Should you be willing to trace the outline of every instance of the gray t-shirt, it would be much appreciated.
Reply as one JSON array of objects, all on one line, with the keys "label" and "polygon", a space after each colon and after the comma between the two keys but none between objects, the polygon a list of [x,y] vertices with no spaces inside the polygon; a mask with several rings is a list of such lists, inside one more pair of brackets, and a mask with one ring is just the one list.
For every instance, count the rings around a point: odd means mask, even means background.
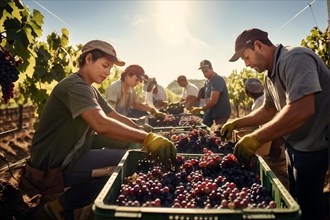
[{"label": "gray t-shirt", "polygon": [[81,77],[76,74],[71,74],[56,85],[50,95],[46,103],[41,116],[39,124],[32,141],[31,152],[31,165],[35,168],[44,170],[61,166],[64,159],[75,147],[80,149],[75,153],[74,158],[77,158],[88,148],[87,141],[89,137],[93,132],[89,125],[84,121],[80,115],[84,111],[92,109],[103,109],[106,115],[112,111],[112,109],[96,88],[85,83]]},{"label": "gray t-shirt", "polygon": [[311,151],[317,151],[325,149],[329,146],[329,137],[326,136],[329,128],[330,116],[330,72],[322,60],[311,50],[303,47],[283,47],[280,44],[275,51],[275,58],[278,53],[278,59],[274,61],[274,67],[272,71],[268,73],[265,79],[265,106],[274,106],[279,112],[285,106],[309,94],[315,93],[315,115],[307,121],[304,125],[285,137],[289,144],[297,150],[306,152]]},{"label": "gray t-shirt", "polygon": [[212,108],[205,111],[203,119],[203,123],[208,126],[211,126],[214,120],[228,117],[229,119],[231,113],[231,109],[229,100],[229,96],[228,91],[225,80],[220,76],[216,73],[212,79],[205,82],[205,99],[209,99],[212,91],[217,91],[221,93],[217,102]]}]

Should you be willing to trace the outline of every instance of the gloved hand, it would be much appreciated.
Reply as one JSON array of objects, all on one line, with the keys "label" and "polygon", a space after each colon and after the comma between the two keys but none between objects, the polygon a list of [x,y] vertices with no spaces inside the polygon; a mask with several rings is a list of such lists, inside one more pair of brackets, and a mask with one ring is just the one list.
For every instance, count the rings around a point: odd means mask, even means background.
[{"label": "gloved hand", "polygon": [[200,114],[201,110],[202,112],[202,107],[193,107],[190,111],[190,113],[197,115]]},{"label": "gloved hand", "polygon": [[152,108],[150,112],[150,113],[156,117],[158,119],[164,119],[166,115],[165,113],[159,111],[154,108]]},{"label": "gloved hand", "polygon": [[141,129],[147,132],[151,132],[153,130],[152,126],[151,126],[148,124],[143,124],[145,125],[138,127]]},{"label": "gloved hand", "polygon": [[236,125],[234,121],[230,121],[232,122],[228,122],[223,125],[221,129],[220,134],[225,137],[226,140],[231,140],[232,138],[232,133],[233,131],[236,127]]},{"label": "gloved hand", "polygon": [[173,143],[171,142],[167,139],[161,136],[154,133],[148,133],[148,134],[143,143],[143,147],[144,145],[148,151],[149,152],[151,152],[152,156],[156,158],[157,159],[158,157],[160,161],[164,163],[168,163],[170,159],[173,163],[174,162],[176,158],[177,151]]},{"label": "gloved hand", "polygon": [[238,160],[244,164],[250,164],[250,162],[251,158],[262,145],[262,144],[257,138],[255,134],[251,133],[242,137],[236,144],[234,148],[234,154],[237,158]]}]

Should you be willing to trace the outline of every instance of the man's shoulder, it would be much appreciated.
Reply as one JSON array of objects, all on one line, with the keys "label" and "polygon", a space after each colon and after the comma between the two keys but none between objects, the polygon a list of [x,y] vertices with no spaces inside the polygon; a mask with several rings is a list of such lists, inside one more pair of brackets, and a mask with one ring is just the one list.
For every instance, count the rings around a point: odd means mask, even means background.
[{"label": "man's shoulder", "polygon": [[289,57],[293,55],[302,54],[310,55],[315,56],[316,54],[310,49],[305,47],[299,46],[285,46],[284,49],[284,53],[282,54],[282,58],[284,59]]},{"label": "man's shoulder", "polygon": [[67,90],[74,87],[78,85],[88,85],[76,74],[72,73],[60,81],[54,88],[54,90],[60,90],[62,89]]},{"label": "man's shoulder", "polygon": [[122,87],[122,83],[121,80],[118,80],[111,82],[107,89],[107,90],[111,89],[109,90],[120,89]]}]

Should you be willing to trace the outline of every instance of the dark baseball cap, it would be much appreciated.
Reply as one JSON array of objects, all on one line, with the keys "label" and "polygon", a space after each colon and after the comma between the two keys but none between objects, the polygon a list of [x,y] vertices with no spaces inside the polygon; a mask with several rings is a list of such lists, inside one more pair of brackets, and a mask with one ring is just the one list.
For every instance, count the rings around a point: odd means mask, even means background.
[{"label": "dark baseball cap", "polygon": [[201,69],[208,68],[212,68],[212,65],[210,61],[208,60],[202,60],[200,63],[200,68],[199,66],[198,70]]},{"label": "dark baseball cap", "polygon": [[85,44],[82,49],[82,53],[86,53],[97,49],[103,51],[106,55],[107,53],[107,58],[112,61],[118,66],[124,66],[125,64],[125,62],[117,58],[116,52],[113,46],[110,44],[104,41],[98,40],[92,40]]},{"label": "dark baseball cap", "polygon": [[259,40],[268,40],[268,33],[256,28],[252,28],[254,29],[249,29],[242,32],[237,38],[235,44],[235,52],[234,54],[229,61],[232,62],[236,61],[241,57],[243,52],[249,44],[254,43],[254,41]]},{"label": "dark baseball cap", "polygon": [[263,86],[260,80],[256,78],[250,78],[248,79],[244,82],[245,89],[246,88],[249,92],[256,93],[261,93],[263,90]]}]

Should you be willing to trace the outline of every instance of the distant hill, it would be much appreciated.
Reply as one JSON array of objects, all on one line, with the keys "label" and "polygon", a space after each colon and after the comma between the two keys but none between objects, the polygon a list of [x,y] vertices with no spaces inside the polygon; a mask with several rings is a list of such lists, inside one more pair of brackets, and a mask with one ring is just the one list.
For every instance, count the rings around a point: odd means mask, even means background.
[{"label": "distant hill", "polygon": [[[182,87],[179,86],[176,80],[172,81],[167,87],[167,89],[178,95],[181,95],[182,91]],[[188,81],[192,83],[193,84],[194,84],[199,88],[200,88],[204,85],[204,81],[206,80],[196,79],[188,79]]]}]

